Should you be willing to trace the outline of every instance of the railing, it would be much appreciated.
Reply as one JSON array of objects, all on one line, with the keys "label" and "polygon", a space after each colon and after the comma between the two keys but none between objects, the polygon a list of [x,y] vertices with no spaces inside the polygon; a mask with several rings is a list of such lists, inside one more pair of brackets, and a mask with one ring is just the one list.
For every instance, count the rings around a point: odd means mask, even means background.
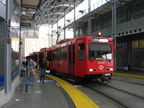
[{"label": "railing", "polygon": [[139,18],[134,20],[132,20],[128,22],[117,25],[117,32],[120,31],[122,31],[134,28],[139,27],[144,25],[144,17]]},{"label": "railing", "polygon": [[[116,26],[116,33],[118,37],[118,33],[129,31],[136,30],[134,29],[140,28],[144,28],[144,17],[143,17],[133,20],[123,23],[120,24]],[[102,32],[103,36],[111,36],[112,34],[112,27],[110,27],[105,29],[99,30]],[[100,32],[98,31],[96,31],[92,33],[92,35],[96,35],[98,33],[96,32]],[[142,31],[137,31],[140,32]],[[134,34],[133,32],[132,34]]]},{"label": "railing", "polygon": [[[101,6],[107,2],[111,0],[99,0],[98,2],[94,1],[96,2],[89,7],[91,8],[90,11],[92,11],[97,8]],[[89,8],[85,8],[80,11],[83,11],[83,13],[81,13],[77,14],[75,20],[77,20],[84,16],[88,13]],[[71,23],[74,22],[74,19],[70,19],[72,20],[68,23],[66,23],[66,26]]]}]

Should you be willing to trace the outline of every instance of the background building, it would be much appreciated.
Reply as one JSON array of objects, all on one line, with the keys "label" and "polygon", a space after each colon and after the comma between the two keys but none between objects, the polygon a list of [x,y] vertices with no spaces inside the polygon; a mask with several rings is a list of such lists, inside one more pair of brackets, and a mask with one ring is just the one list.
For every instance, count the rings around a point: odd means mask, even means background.
[{"label": "background building", "polygon": [[[26,57],[27,56],[31,53],[35,52],[40,51],[41,48],[46,48],[47,46],[47,48],[53,45],[55,45],[56,41],[56,38],[46,37],[41,37],[37,38],[33,38],[35,39],[27,38],[23,39],[22,45],[23,43],[22,48],[22,57]],[[12,49],[15,51],[19,51],[19,38],[12,38]],[[61,40],[60,38],[59,40]]]}]

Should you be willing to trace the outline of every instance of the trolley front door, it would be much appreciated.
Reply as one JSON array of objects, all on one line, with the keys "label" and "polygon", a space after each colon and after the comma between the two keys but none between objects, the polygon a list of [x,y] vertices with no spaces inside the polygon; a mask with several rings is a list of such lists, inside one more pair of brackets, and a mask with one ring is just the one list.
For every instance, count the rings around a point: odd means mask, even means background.
[{"label": "trolley front door", "polygon": [[69,68],[70,78],[73,79],[74,79],[74,68],[75,58],[75,54],[74,45],[70,45],[69,48]]}]

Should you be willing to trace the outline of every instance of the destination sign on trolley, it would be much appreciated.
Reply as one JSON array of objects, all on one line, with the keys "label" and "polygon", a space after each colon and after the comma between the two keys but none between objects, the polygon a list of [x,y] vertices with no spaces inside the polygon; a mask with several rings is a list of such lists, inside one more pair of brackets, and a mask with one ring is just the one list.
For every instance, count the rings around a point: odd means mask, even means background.
[{"label": "destination sign on trolley", "polygon": [[91,41],[96,42],[108,42],[108,39],[96,38],[91,38]]}]

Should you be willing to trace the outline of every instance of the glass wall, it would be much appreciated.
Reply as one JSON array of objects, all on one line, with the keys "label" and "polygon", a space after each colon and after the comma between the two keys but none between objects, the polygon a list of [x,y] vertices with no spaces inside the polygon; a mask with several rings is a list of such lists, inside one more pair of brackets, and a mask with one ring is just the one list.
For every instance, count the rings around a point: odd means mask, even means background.
[{"label": "glass wall", "polygon": [[[17,3],[21,0],[14,0],[10,3],[12,3],[11,6],[12,10],[13,8],[11,19],[10,26],[12,27],[10,28],[11,34],[11,38],[14,38],[19,36],[19,28],[18,28],[20,24],[19,25],[20,17],[20,16],[16,14],[14,14],[14,11],[19,11],[19,3]],[[11,71],[11,75],[12,81],[15,79],[19,72],[18,70],[19,66],[19,52],[16,52],[16,49],[14,49],[12,50],[11,59],[11,68],[12,66]],[[11,48],[12,46],[12,40],[11,42]],[[19,48],[18,45],[17,48]]]},{"label": "glass wall", "polygon": [[11,66],[12,64],[11,68],[12,66],[11,73],[11,77],[13,81],[14,79],[18,74],[19,64],[19,52],[12,51],[11,58]]},{"label": "glass wall", "polygon": [[140,40],[135,40],[131,42],[131,66],[134,68],[140,68],[144,69],[144,39]]},{"label": "glass wall", "polygon": [[128,65],[128,43],[126,42],[120,42],[122,43],[118,43],[117,46],[116,50],[117,52],[117,58],[116,59],[117,63],[116,64],[118,68],[125,67]]},{"label": "glass wall", "polygon": [[4,47],[5,43],[4,42],[5,31],[4,27],[5,29],[5,20],[4,19],[0,17],[0,88],[3,87],[4,83]]},{"label": "glass wall", "polygon": [[[0,70],[1,68],[0,73],[0,88],[3,88],[4,86],[4,75],[6,66],[5,65],[5,57],[9,57],[8,58],[8,72],[7,72],[9,78],[10,76],[13,81],[18,74],[18,61],[19,57],[18,56],[18,52],[14,52],[13,50],[11,55],[11,46],[8,46],[8,50],[7,48],[8,52],[6,56],[5,55],[6,51],[5,50],[5,41],[6,37],[5,30],[6,32],[5,27],[6,25],[4,17],[6,13],[5,12],[5,7],[6,6],[2,7],[3,11],[4,11],[1,17],[1,14],[0,17]],[[11,19],[10,20],[10,24],[8,25],[13,26],[13,24],[11,22],[18,22],[14,16],[13,14],[13,10],[16,6],[18,7],[20,7],[16,5],[18,4],[15,2],[17,0],[9,0],[11,4],[12,5],[10,7],[12,11],[9,11],[9,14],[11,14],[10,17]],[[6,0],[0,0],[0,4],[2,4],[2,6],[6,4]],[[11,30],[11,26],[10,28],[10,32],[12,32]],[[10,71],[11,69],[11,72],[9,72]],[[15,30],[14,32],[16,32]],[[12,38],[11,36],[10,38]],[[11,56],[12,54],[12,58]]]},{"label": "glass wall", "polygon": [[0,73],[0,89],[3,88],[4,84],[4,55],[5,49],[4,51],[5,46],[4,48],[5,42],[4,44],[5,40],[5,18],[4,20],[5,12],[5,6],[4,5],[6,4],[6,0],[0,0],[0,6],[3,6],[0,8],[4,10],[2,11],[1,9],[0,20],[0,70],[1,68]]}]

